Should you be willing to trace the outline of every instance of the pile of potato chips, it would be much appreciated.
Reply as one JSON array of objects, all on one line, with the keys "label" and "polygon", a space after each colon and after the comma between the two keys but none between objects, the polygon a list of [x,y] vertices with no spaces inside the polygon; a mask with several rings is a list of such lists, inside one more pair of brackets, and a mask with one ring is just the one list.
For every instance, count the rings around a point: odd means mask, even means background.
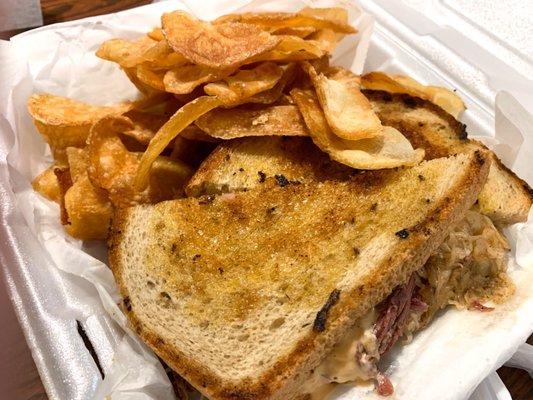
[{"label": "pile of potato chips", "polygon": [[251,13],[226,15],[211,22],[202,21],[180,10],[162,15],[162,25],[136,41],[113,39],[104,42],[96,53],[98,57],[117,63],[143,95],[140,100],[109,106],[96,106],[49,94],[33,95],[27,104],[37,128],[51,147],[55,163],[34,179],[33,186],[35,190],[61,205],[61,219],[68,233],[79,239],[106,239],[114,209],[142,203],[152,203],[184,196],[183,188],[198,166],[219,141],[248,136],[310,136],[314,143],[334,160],[357,169],[376,169],[415,165],[424,158],[423,150],[413,148],[407,139],[397,130],[382,124],[361,90],[365,88],[411,94],[431,101],[456,116],[464,109],[464,104],[455,94],[444,88],[422,85],[410,78],[375,72],[362,76],[329,64],[331,54],[340,40],[356,31],[348,22],[347,10],[339,8],[304,9],[297,13]]}]

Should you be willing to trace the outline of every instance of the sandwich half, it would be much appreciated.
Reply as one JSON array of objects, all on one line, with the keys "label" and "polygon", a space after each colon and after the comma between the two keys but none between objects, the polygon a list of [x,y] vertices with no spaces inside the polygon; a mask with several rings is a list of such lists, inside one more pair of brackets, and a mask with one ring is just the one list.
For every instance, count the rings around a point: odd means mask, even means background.
[{"label": "sandwich half", "polygon": [[[307,182],[280,174],[253,173],[259,184],[245,191],[182,199],[120,210],[115,217],[109,247],[110,263],[123,297],[123,305],[133,328],[169,366],[210,399],[302,399],[325,385],[362,378],[376,380],[379,393],[390,394],[390,383],[377,369],[376,362],[411,325],[424,324],[418,317],[430,307],[423,299],[424,282],[429,282],[427,262],[458,223],[464,220],[486,181],[490,166],[490,157],[484,150],[474,150],[447,157],[426,161],[415,167],[390,170],[354,172],[334,178]],[[354,357],[345,357],[347,347]]]}]

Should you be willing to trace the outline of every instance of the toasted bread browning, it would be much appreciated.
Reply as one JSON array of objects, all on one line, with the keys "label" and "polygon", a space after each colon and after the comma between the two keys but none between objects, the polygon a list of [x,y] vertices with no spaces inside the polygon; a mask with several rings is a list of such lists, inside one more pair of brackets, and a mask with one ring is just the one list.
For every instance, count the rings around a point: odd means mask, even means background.
[{"label": "toasted bread browning", "polygon": [[[266,398],[290,398],[307,373],[334,344],[346,327],[385,297],[393,287],[404,282],[411,273],[421,267],[444,237],[449,226],[455,223],[473,203],[488,172],[488,160],[482,152],[422,163],[414,168],[361,173],[345,181],[331,181],[308,185],[267,177],[264,186],[248,192],[166,202],[151,207],[141,206],[121,211],[115,219],[110,249],[110,261],[123,295],[128,300],[128,315],[135,329],[163,359],[203,393],[215,399]],[[312,330],[318,317],[324,329]],[[400,237],[396,232],[408,231],[408,236]]]},{"label": "toasted bread browning", "polygon": [[[394,94],[378,91],[364,91],[382,122],[399,130],[412,144],[414,148],[424,149],[426,160],[479,150],[488,151],[492,161],[488,179],[478,198],[477,208],[499,226],[505,226],[526,220],[533,201],[533,192],[527,183],[520,179],[480,142],[468,139],[465,126],[441,109],[427,101],[404,94]],[[353,174],[354,170],[332,161],[326,163],[327,156],[303,138],[297,139],[244,138],[239,140],[223,143],[205,161],[190,181],[186,190],[188,194],[195,196],[207,193],[237,190],[257,186],[257,172],[284,174],[287,178],[307,182],[335,179]]]},{"label": "toasted bread browning", "polygon": [[304,182],[320,182],[326,180],[343,180],[358,172],[332,160],[313,144],[310,138],[282,137],[258,137],[256,138],[243,138],[225,142],[217,147],[206,160],[189,182],[186,188],[187,196],[196,196],[238,191],[245,189],[250,189],[264,183],[267,178],[272,178],[276,176],[282,176],[291,181]]},{"label": "toasted bread browning", "polygon": [[[374,109],[384,124],[393,126],[408,138],[415,148],[424,148],[427,159],[445,157],[453,154],[472,151],[478,149],[488,150],[483,144],[477,141],[468,139],[465,126],[439,107],[422,99],[403,94],[393,94],[377,91],[365,91],[365,95],[369,98]],[[495,154],[490,152],[492,162],[488,180],[481,192],[478,201],[478,206],[480,211],[491,218],[496,225],[503,226],[526,220],[533,201],[533,193],[528,184],[519,178],[499,160]]]}]

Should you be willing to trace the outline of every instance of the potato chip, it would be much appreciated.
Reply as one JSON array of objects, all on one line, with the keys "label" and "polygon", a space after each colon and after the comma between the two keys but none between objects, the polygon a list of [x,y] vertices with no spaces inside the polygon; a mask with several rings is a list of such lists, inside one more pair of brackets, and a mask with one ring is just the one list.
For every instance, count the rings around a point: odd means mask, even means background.
[{"label": "potato chip", "polygon": [[228,77],[219,82],[207,84],[204,88],[205,92],[210,95],[215,96],[222,101],[224,105],[231,105],[242,101],[256,94],[272,88],[279,81],[283,74],[283,70],[277,64],[270,62],[265,62],[252,69],[245,70],[241,70],[234,75]]},{"label": "potato chip", "polygon": [[138,65],[136,68],[136,75],[139,80],[146,85],[154,89],[161,91],[165,91],[165,87],[163,79],[164,79],[165,71],[156,71],[150,69],[144,65]]},{"label": "potato chip", "polygon": [[174,94],[172,95],[176,98],[180,105],[180,107],[194,100],[199,97],[204,96],[205,94],[203,87],[200,86],[196,88],[190,93],[186,94]]},{"label": "potato chip", "polygon": [[124,207],[142,203],[152,203],[173,198],[183,192],[183,186],[193,173],[189,166],[176,160],[169,160],[158,156],[150,174],[148,187],[142,191],[137,191],[134,186],[134,182],[141,158],[141,153],[129,152],[119,138],[119,133],[131,127],[131,121],[124,117],[104,118],[95,124],[87,141],[87,147],[89,154],[89,165],[88,172],[91,182],[97,186],[107,191],[113,204],[118,207]]},{"label": "potato chip", "polygon": [[355,140],[372,137],[379,136],[383,129],[380,120],[373,111],[370,103],[361,92],[356,82],[349,76],[342,76],[339,72],[328,77],[322,73],[318,74],[311,64],[307,63],[303,66],[309,74],[314,86],[319,100],[329,125],[334,133],[341,138],[349,140]]},{"label": "potato chip", "polygon": [[[301,14],[318,17],[335,22],[339,24],[348,24],[348,13],[346,9],[338,7],[326,8],[314,8],[306,7],[300,11]],[[334,51],[338,43],[345,35],[341,33],[336,33],[333,29],[323,28],[308,36],[307,39],[317,42],[321,48],[323,50],[330,54]]]},{"label": "potato chip", "polygon": [[86,149],[82,149],[73,147],[67,147],[66,151],[71,180],[74,183],[84,176],[86,172],[89,165],[88,157],[88,153]]},{"label": "potato chip", "polygon": [[36,126],[50,146],[55,159],[62,163],[66,163],[66,158],[65,149],[68,147],[84,147],[90,129],[93,124],[100,119],[108,115],[118,115],[132,108],[133,103],[125,103],[107,107],[101,106],[96,106],[59,96],[55,96],[50,94],[42,94],[38,95],[32,95],[28,101],[28,111],[33,118]]},{"label": "potato chip", "polygon": [[187,94],[192,92],[197,87],[202,84],[216,81],[227,76],[235,70],[233,69],[223,70],[210,68],[198,65],[186,65],[166,72],[164,79],[164,85],[167,92],[178,94]]},{"label": "potato chip", "polygon": [[151,39],[158,41],[164,40],[164,35],[162,29],[158,27],[157,27],[147,34]]},{"label": "potato chip", "polygon": [[313,27],[281,27],[283,28],[278,28],[272,31],[271,33],[275,35],[282,35],[297,36],[301,38],[305,38],[317,31],[317,29]]},{"label": "potato chip", "polygon": [[132,137],[119,133],[118,135],[121,141],[124,145],[127,150],[131,152],[141,152],[141,153],[145,151],[147,147],[147,145],[141,143]]},{"label": "potato chip", "polygon": [[148,178],[151,166],[154,161],[176,136],[178,136],[184,129],[195,121],[204,114],[221,105],[222,103],[218,98],[210,96],[202,96],[186,104],[182,107],[164,124],[151,141],[146,151],[143,155],[138,169],[135,181],[135,187],[140,190],[146,188],[149,182]]},{"label": "potato chip", "polygon": [[332,159],[348,166],[359,169],[380,169],[415,165],[423,159],[425,152],[421,149],[414,150],[408,140],[397,130],[389,126],[384,127],[381,137],[367,138],[353,141],[340,138],[333,133],[327,122],[316,95],[312,90],[292,89],[291,96],[300,110],[313,142]]},{"label": "potato chip", "polygon": [[149,96],[143,96],[141,99],[134,101],[131,110],[156,115],[165,115],[168,117],[174,113],[177,108],[179,108],[179,102],[171,93],[161,92],[158,91]]},{"label": "potato chip", "polygon": [[175,52],[169,45],[165,39],[159,42],[155,45],[144,52],[143,57],[143,64],[152,69],[163,69],[174,68],[190,63],[187,59],[180,54]]},{"label": "potato chip", "polygon": [[71,175],[68,167],[61,166],[59,167],[54,167],[53,171],[57,179],[59,187],[60,199],[59,203],[60,205],[60,219],[62,224],[65,225],[69,223],[67,211],[65,207],[65,196],[68,190],[72,185]]},{"label": "potato chip", "polygon": [[178,137],[182,137],[190,141],[198,141],[203,142],[216,143],[220,142],[220,140],[211,136],[202,131],[197,125],[193,124],[183,130]]},{"label": "potato chip", "polygon": [[95,185],[106,190],[110,190],[116,185],[117,175],[111,172],[122,170],[128,170],[128,168],[135,170],[137,157],[126,150],[118,135],[120,133],[132,128],[133,124],[127,117],[111,117],[103,119],[93,126],[87,142],[87,147],[89,159],[88,173],[91,180]]},{"label": "potato chip", "polygon": [[246,63],[265,61],[275,61],[284,62],[308,60],[322,57],[324,53],[318,42],[305,40],[296,36],[279,36],[280,42],[272,49],[247,60]]},{"label": "potato chip", "polygon": [[310,64],[318,71],[322,72],[330,79],[342,82],[346,82],[350,85],[357,87],[361,86],[361,76],[357,75],[351,71],[341,67],[331,66],[325,64],[319,65],[315,62],[311,61]]},{"label": "potato chip", "polygon": [[108,233],[111,220],[113,213],[113,208],[107,197],[106,193],[100,189],[94,187],[85,172],[67,191],[64,200],[68,221],[65,225],[65,230],[73,237],[84,240],[101,239],[105,239]]},{"label": "potato chip", "polygon": [[139,193],[133,188],[132,181],[138,166],[138,161],[139,157],[134,153],[129,152],[120,140],[118,133],[125,130],[131,126],[131,122],[126,118],[107,118],[102,120],[93,127],[87,142],[87,147],[89,155],[89,163],[88,174],[91,181],[94,185],[107,191],[112,202],[115,206],[120,207],[128,206],[137,203],[144,197],[143,193]]},{"label": "potato chip", "polygon": [[248,136],[269,136],[273,135],[278,136],[282,135],[287,136],[307,136],[308,134],[303,120],[296,106],[292,105],[282,105],[278,106],[272,106],[258,109],[244,106],[228,109],[217,109],[205,114],[194,123],[210,136],[222,139],[230,139]]},{"label": "potato chip", "polygon": [[129,68],[134,67],[143,62],[145,53],[154,46],[158,44],[158,42],[148,36],[144,36],[135,41],[131,41],[123,39],[111,39],[104,42],[96,52],[96,56],[103,59],[114,62],[125,68]]},{"label": "potato chip", "polygon": [[435,86],[425,86],[413,79],[409,77],[398,75],[389,75],[382,72],[372,72],[362,76],[362,86],[367,89],[387,91],[393,93],[404,93],[424,99],[429,100],[457,118],[466,108],[464,103],[458,95],[446,88]]},{"label": "potato chip", "polygon": [[265,91],[256,94],[244,100],[243,102],[249,103],[272,104],[278,101],[282,97],[284,89],[294,81],[296,74],[296,64],[290,63],[291,64],[282,65],[281,68],[283,71],[283,75],[275,85],[274,87]]},{"label": "potato chip", "polygon": [[[305,7],[298,12],[303,15],[319,18],[330,21],[339,25],[348,25],[348,11],[344,8],[340,7],[320,8]],[[330,29],[332,28],[323,27],[323,29]],[[347,31],[343,33],[348,33]]]},{"label": "potato chip", "polygon": [[280,36],[280,41],[273,50],[276,50],[290,52],[305,52],[310,53],[316,56],[316,58],[323,57],[324,53],[316,43],[312,41],[303,39],[299,37],[295,36]]},{"label": "potato chip", "polygon": [[56,174],[53,172],[57,165],[52,165],[46,169],[34,178],[32,182],[32,186],[34,190],[42,195],[49,200],[59,203],[61,197],[59,183]]},{"label": "potato chip", "polygon": [[208,67],[222,69],[237,66],[252,57],[274,48],[279,41],[277,37],[270,34],[253,25],[238,23],[231,23],[214,25],[208,22],[201,21],[182,11],[162,14],[162,27],[169,45],[177,52],[181,54],[194,63]]},{"label": "potato chip", "polygon": [[156,95],[161,93],[161,91],[157,90],[141,81],[137,76],[137,67],[131,68],[123,68],[124,71],[129,79],[141,93],[149,97]]},{"label": "potato chip", "polygon": [[290,95],[284,94],[282,94],[275,103],[277,105],[294,105],[294,102]]},{"label": "potato chip", "polygon": [[332,54],[336,47],[338,43],[342,38],[343,36],[329,29],[321,29],[308,37],[308,40],[315,42],[321,50],[329,54]]},{"label": "potato chip", "polygon": [[142,144],[147,145],[164,123],[168,120],[167,116],[159,114],[153,114],[136,110],[131,110],[124,114],[132,123],[131,127],[126,129],[122,133],[125,135],[133,138]]},{"label": "potato chip", "polygon": [[318,29],[330,29],[335,32],[348,34],[357,32],[357,30],[350,25],[342,22],[336,18],[332,19],[328,18],[329,14],[324,11],[321,16],[319,11],[313,15],[304,13],[261,12],[263,13],[251,13],[231,14],[220,17],[215,20],[215,24],[230,23],[243,23],[256,25],[271,30],[283,28],[310,27]]}]

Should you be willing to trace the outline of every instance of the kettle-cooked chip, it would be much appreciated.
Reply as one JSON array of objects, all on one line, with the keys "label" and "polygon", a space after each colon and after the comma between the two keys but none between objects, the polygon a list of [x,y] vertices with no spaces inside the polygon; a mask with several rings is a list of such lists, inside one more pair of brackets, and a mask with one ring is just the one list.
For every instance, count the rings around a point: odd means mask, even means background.
[{"label": "kettle-cooked chip", "polygon": [[[341,24],[348,24],[348,15],[347,10],[339,7],[325,8],[314,8],[306,7],[300,11],[301,14],[320,17]],[[345,35],[341,33],[338,33],[331,29],[323,28],[308,36],[307,39],[316,41],[323,50],[330,54],[334,51],[338,43]]]},{"label": "kettle-cooked chip", "polygon": [[181,54],[194,63],[213,68],[223,69],[237,66],[248,59],[271,49],[279,42],[279,38],[268,33],[253,25],[238,23],[228,23],[215,25],[208,22],[201,21],[182,11],[176,11],[162,15],[162,25],[165,36],[170,46],[177,52]]},{"label": "kettle-cooked chip", "polygon": [[313,27],[281,27],[283,28],[278,28],[273,30],[271,33],[275,35],[282,35],[297,36],[301,38],[305,38],[311,34],[317,31],[317,29]]},{"label": "kettle-cooked chip", "polygon": [[303,39],[297,36],[279,36],[280,42],[272,49],[247,60],[246,63],[249,63],[263,61],[273,61],[284,62],[308,60],[319,58],[324,55],[324,51],[318,42]]},{"label": "kettle-cooked chip", "polygon": [[136,166],[136,156],[128,151],[119,138],[119,133],[123,132],[133,127],[131,120],[125,117],[115,117],[103,119],[93,126],[87,141],[87,147],[89,158],[89,164],[88,171],[91,181],[98,187],[111,191],[113,187],[122,186],[122,182],[118,182],[125,174],[119,174],[129,169],[135,170]]},{"label": "kettle-cooked chip", "polygon": [[361,76],[357,75],[351,71],[341,67],[331,66],[328,64],[319,65],[313,61],[309,63],[314,67],[317,72],[322,72],[329,78],[341,82],[346,82],[350,85],[357,87],[361,86]]},{"label": "kettle-cooked chip", "polygon": [[147,85],[153,89],[160,91],[165,91],[165,87],[163,79],[164,79],[165,71],[157,71],[149,69],[147,66],[141,64],[136,67],[136,75],[139,80],[146,85]]},{"label": "kettle-cooked chip", "polygon": [[196,125],[194,124],[189,126],[182,131],[178,137],[182,137],[190,141],[204,142],[213,143],[219,143],[220,140],[211,136],[207,134]]},{"label": "kettle-cooked chip", "polygon": [[32,186],[34,190],[42,195],[46,198],[59,204],[61,197],[59,183],[56,174],[53,172],[57,165],[52,165],[43,171],[32,180]]},{"label": "kettle-cooked chip", "polygon": [[56,166],[53,171],[56,176],[58,183],[60,195],[59,203],[60,207],[60,219],[62,224],[64,225],[68,224],[68,215],[65,206],[65,196],[68,189],[72,186],[72,182],[70,174],[69,168],[64,166]]},{"label": "kettle-cooked chip", "polygon": [[309,36],[309,40],[316,42],[319,47],[325,52],[329,54],[333,53],[336,47],[342,36],[329,29],[322,29]]},{"label": "kettle-cooked chip", "polygon": [[93,186],[86,173],[85,173],[65,192],[64,205],[68,223],[64,225],[67,232],[73,237],[84,240],[105,239],[108,233],[111,220],[113,213],[113,207],[109,201],[106,192]]},{"label": "kettle-cooked chip", "polygon": [[71,180],[74,183],[80,179],[86,172],[89,165],[88,157],[88,153],[86,148],[81,149],[81,148],[70,147],[66,149],[66,151]]},{"label": "kettle-cooked chip", "polygon": [[[299,11],[299,14],[319,18],[330,21],[339,25],[348,25],[348,12],[345,8],[339,7],[319,8],[305,7]],[[332,28],[322,27],[322,29],[330,29]],[[343,33],[348,33],[347,31]]]},{"label": "kettle-cooked chip", "polygon": [[54,126],[77,126],[95,122],[105,116],[124,112],[132,108],[132,103],[124,103],[113,106],[97,106],[74,100],[69,98],[45,93],[46,94],[35,94],[30,97],[28,101],[28,111],[35,120],[44,124]]},{"label": "kettle-cooked chip", "polygon": [[164,84],[167,92],[178,94],[187,94],[192,92],[195,88],[204,83],[213,82],[225,77],[234,71],[234,69],[223,70],[206,67],[199,65],[187,65],[175,69],[169,70],[164,77]]},{"label": "kettle-cooked chip", "polygon": [[280,36],[281,39],[278,45],[273,49],[276,50],[290,52],[306,52],[312,54],[318,58],[323,56],[325,54],[318,45],[317,43],[310,40],[303,39],[297,36]]},{"label": "kettle-cooked chip", "polygon": [[256,25],[271,30],[283,28],[312,27],[318,29],[330,29],[335,32],[348,34],[357,32],[357,30],[347,23],[340,21],[336,15],[334,19],[329,17],[335,13],[326,12],[324,8],[324,13],[317,12],[313,15],[303,12],[295,13],[272,12],[231,14],[220,17],[214,21],[217,24],[232,22],[238,22]]},{"label": "kettle-cooked chip", "polygon": [[90,128],[95,122],[104,117],[110,115],[119,115],[133,107],[133,103],[125,103],[112,106],[97,106],[81,102],[64,97],[47,94],[31,95],[28,101],[28,110],[33,119],[36,126],[50,146],[55,159],[60,162],[66,163],[66,158],[65,149],[68,147],[84,147]]},{"label": "kettle-cooked chip", "polygon": [[367,89],[387,91],[393,93],[404,93],[431,101],[452,115],[456,118],[466,109],[465,104],[458,95],[446,88],[437,86],[425,86],[410,77],[398,75],[389,75],[382,72],[371,72],[361,77],[361,83],[363,87]]},{"label": "kettle-cooked chip", "polygon": [[106,193],[102,190],[93,186],[88,177],[86,169],[73,183],[71,176],[72,173],[68,167],[55,167],[54,170],[59,187],[60,193],[60,198],[61,222],[67,232],[73,237],[84,240],[97,239],[105,239],[107,234],[113,210]]},{"label": "kettle-cooked chip", "polygon": [[147,34],[147,35],[154,40],[159,41],[163,40],[164,39],[164,35],[162,29],[158,27],[157,27]]},{"label": "kettle-cooked chip", "polygon": [[240,70],[234,75],[224,78],[219,82],[207,84],[203,89],[207,94],[215,96],[222,101],[224,105],[231,105],[236,104],[256,94],[264,91],[273,88],[283,75],[283,69],[276,64],[271,62],[265,62],[252,69]]},{"label": "kettle-cooked chip", "polygon": [[383,129],[381,122],[372,109],[371,105],[367,98],[362,94],[358,85],[354,79],[350,78],[348,73],[344,76],[338,72],[333,74],[328,77],[322,73],[317,73],[311,64],[305,62],[304,67],[308,73],[315,88],[320,103],[324,111],[325,116],[328,123],[334,133],[341,138],[349,140],[355,140],[379,136]]},{"label": "kettle-cooked chip", "polygon": [[151,141],[140,162],[135,180],[135,187],[139,190],[145,189],[149,183],[149,174],[153,163],[161,153],[172,141],[177,136],[186,128],[204,114],[215,108],[219,107],[222,103],[218,98],[211,96],[203,96],[195,99],[181,107],[160,129]]},{"label": "kettle-cooked chip", "polygon": [[159,43],[148,36],[144,36],[135,41],[131,41],[123,39],[111,39],[104,42],[96,52],[96,56],[103,59],[114,62],[125,68],[129,68],[134,67],[144,61],[144,54],[153,47]]},{"label": "kettle-cooked chip", "polygon": [[293,89],[290,94],[300,110],[313,142],[333,160],[354,168],[370,170],[414,165],[423,160],[424,153],[422,149],[413,149],[409,141],[398,131],[391,127],[384,127],[383,134],[379,137],[356,140],[348,140],[337,137],[330,128],[318,101],[316,94],[312,90]]},{"label": "kettle-cooked chip", "polygon": [[137,191],[134,186],[134,180],[143,154],[128,151],[120,139],[119,134],[132,127],[132,121],[125,117],[104,118],[92,127],[87,143],[89,158],[88,174],[91,181],[95,186],[106,190],[113,205],[123,207],[143,203],[153,203],[178,197],[183,194],[183,187],[192,174],[191,168],[178,160],[170,160],[165,157],[158,157],[150,173],[148,187],[142,191]]},{"label": "kettle-cooked chip", "polygon": [[126,129],[120,133],[133,138],[138,142],[145,145],[148,145],[150,141],[163,124],[168,120],[167,116],[160,114],[153,114],[136,110],[131,110],[124,114],[132,123],[132,127]]},{"label": "kettle-cooked chip", "polygon": [[283,105],[281,106],[272,106],[259,109],[251,108],[244,106],[228,109],[216,109],[205,114],[196,121],[197,126],[210,136],[222,139],[230,139],[248,136],[307,136],[308,134],[303,120],[296,106],[292,105]]},{"label": "kettle-cooked chip", "polygon": [[146,96],[151,97],[158,94],[161,94],[161,91],[157,90],[141,81],[137,76],[137,66],[132,68],[123,68],[123,70],[132,84],[134,84],[139,91]]},{"label": "kettle-cooked chip", "polygon": [[283,92],[287,86],[291,84],[295,78],[296,74],[296,64],[291,63],[281,66],[283,73],[282,77],[279,80],[272,88],[256,94],[244,100],[243,102],[249,103],[272,104],[278,101],[282,96]]},{"label": "kettle-cooked chip", "polygon": [[169,46],[167,41],[163,39],[143,53],[143,63],[152,69],[162,69],[175,68],[187,64],[188,60],[180,54],[176,52]]}]

